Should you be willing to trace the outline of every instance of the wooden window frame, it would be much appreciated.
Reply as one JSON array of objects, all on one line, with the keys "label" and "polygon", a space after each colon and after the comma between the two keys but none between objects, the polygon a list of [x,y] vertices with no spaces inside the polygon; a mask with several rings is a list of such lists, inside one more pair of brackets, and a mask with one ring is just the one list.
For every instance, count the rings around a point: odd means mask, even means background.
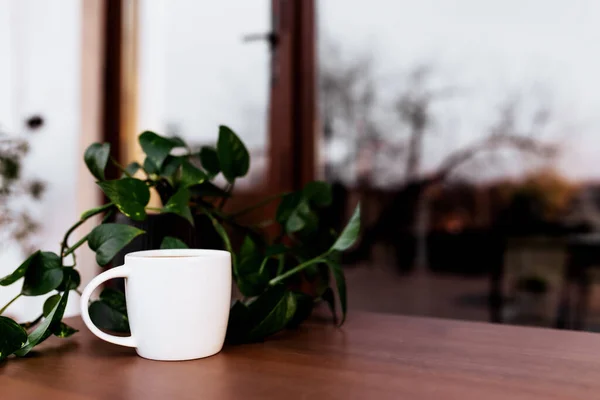
[{"label": "wooden window frame", "polygon": [[[238,192],[229,206],[233,208],[272,193],[297,190],[316,177],[316,136],[317,109],[316,105],[315,0],[271,0],[273,19],[272,35],[277,39],[272,56],[272,75],[268,108],[268,159],[265,178],[262,184],[248,191]],[[104,3],[105,10],[104,37],[104,88],[102,120],[103,140],[110,142],[120,161],[124,164],[133,157],[134,152],[130,138],[137,137],[136,126],[138,96],[137,65],[139,20],[139,0],[111,0]]]}]

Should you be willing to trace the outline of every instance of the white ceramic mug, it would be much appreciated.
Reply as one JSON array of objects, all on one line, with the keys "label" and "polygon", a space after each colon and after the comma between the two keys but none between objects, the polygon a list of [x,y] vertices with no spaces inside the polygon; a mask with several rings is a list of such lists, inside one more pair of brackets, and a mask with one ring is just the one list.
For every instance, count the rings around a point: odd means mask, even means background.
[{"label": "white ceramic mug", "polygon": [[[231,256],[229,252],[217,250],[182,249],[133,252],[126,255],[124,265],[109,270],[95,277],[86,287],[81,297],[81,312],[83,320],[92,333],[105,341],[123,346],[134,347],[141,357],[157,360],[187,360],[207,357],[219,352],[223,345],[227,327],[231,298]],[[93,324],[89,316],[88,305],[92,292],[101,284],[111,278],[126,277],[126,297],[131,336],[127,337],[119,337],[104,333]]]}]

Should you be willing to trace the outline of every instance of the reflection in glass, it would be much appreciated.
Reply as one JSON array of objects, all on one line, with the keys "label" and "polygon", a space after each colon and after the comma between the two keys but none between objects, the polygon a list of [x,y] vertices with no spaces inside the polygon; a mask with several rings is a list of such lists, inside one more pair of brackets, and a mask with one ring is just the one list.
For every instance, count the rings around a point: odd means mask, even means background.
[{"label": "reflection in glass", "polygon": [[194,0],[155,1],[143,0],[140,4],[140,20],[139,77],[140,105],[138,126],[140,130],[151,129],[171,135],[180,136],[193,146],[214,145],[219,125],[227,124],[238,133],[251,152],[252,164],[250,174],[240,182],[242,187],[251,187],[261,183],[266,169],[268,77],[269,73],[269,55],[267,43],[248,43],[243,40],[247,34],[267,32],[271,29],[270,0],[255,1],[229,0],[208,4]]},{"label": "reflection in glass", "polygon": [[[345,189],[340,191],[346,200],[361,197],[366,215],[363,239],[348,262],[358,266],[349,271],[355,286],[355,307],[396,312],[556,326],[561,318],[555,312],[570,301],[560,296],[567,279],[580,279],[576,272],[600,263],[594,256],[598,243],[589,238],[586,250],[574,244],[579,234],[600,230],[600,207],[592,181],[599,178],[596,168],[599,92],[592,89],[600,59],[583,44],[600,36],[596,21],[600,16],[600,5],[590,2],[571,3],[559,0],[495,1],[386,1],[331,0],[319,2],[319,103],[322,123],[321,168],[324,178]],[[584,267],[574,267],[565,260],[582,259]],[[531,304],[538,305],[541,312],[531,311]]]}]

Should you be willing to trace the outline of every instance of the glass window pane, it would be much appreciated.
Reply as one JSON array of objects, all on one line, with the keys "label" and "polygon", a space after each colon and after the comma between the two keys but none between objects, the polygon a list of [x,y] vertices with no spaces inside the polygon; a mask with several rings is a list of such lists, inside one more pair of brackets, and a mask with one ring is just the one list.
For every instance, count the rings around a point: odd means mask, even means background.
[{"label": "glass window pane", "polygon": [[267,140],[267,114],[269,63],[269,54],[266,42],[244,42],[244,36],[254,33],[264,33],[270,31],[270,0],[255,1],[231,0],[207,3],[194,0],[175,0],[166,2],[158,0],[142,0],[140,12],[140,110],[139,123],[140,129],[153,129],[170,134],[179,135],[195,146],[217,143],[218,125],[226,124],[237,132],[250,150],[252,162],[250,174],[240,181],[240,187],[252,187],[261,183],[264,177]]},{"label": "glass window pane", "polygon": [[[598,143],[600,96],[596,86],[600,57],[589,45],[600,40],[600,3],[592,1],[541,0],[478,1],[398,0],[319,0],[319,102],[322,123],[321,170],[324,178],[345,187],[348,199],[362,198],[365,215],[364,241],[349,259],[375,264],[379,269],[351,269],[349,283],[355,291],[355,305],[360,308],[484,320],[491,317],[487,305],[489,275],[497,268],[505,268],[508,276],[506,298],[543,291],[544,317],[536,322],[552,327],[557,298],[569,245],[577,233],[600,231],[597,158],[600,150]],[[507,307],[500,312],[513,317],[525,309]],[[591,238],[591,249],[600,253],[600,240]],[[526,244],[512,241],[517,234],[526,237]],[[402,293],[412,301],[395,299],[396,293]]]}]

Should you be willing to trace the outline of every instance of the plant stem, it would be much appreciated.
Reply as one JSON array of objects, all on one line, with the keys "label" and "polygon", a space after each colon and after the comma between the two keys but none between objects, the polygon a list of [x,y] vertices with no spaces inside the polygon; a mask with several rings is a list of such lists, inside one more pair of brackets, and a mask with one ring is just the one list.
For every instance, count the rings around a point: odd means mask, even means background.
[{"label": "plant stem", "polygon": [[231,218],[235,218],[241,215],[243,215],[254,210],[262,207],[270,203],[275,200],[280,198],[284,196],[289,193],[284,192],[279,194],[278,194],[268,197],[265,199],[253,205],[241,210],[234,213],[230,215]]},{"label": "plant stem", "polygon": [[[225,196],[227,197],[223,197],[221,202],[219,206],[219,210],[222,210],[230,196]],[[235,185],[235,180],[234,182],[228,185],[227,190],[226,190],[228,194],[231,194],[233,190]]]},{"label": "plant stem", "polygon": [[68,246],[67,242],[70,235],[80,226],[84,223],[85,223],[86,219],[81,219],[73,225],[69,229],[65,234],[62,241],[61,246],[60,254],[61,260],[61,265],[65,255],[64,254],[65,251]]},{"label": "plant stem", "polygon": [[205,214],[209,214],[210,213],[212,217],[219,219],[219,220],[228,224],[233,227],[238,229],[255,235],[260,234],[250,226],[246,226],[239,223],[234,220],[217,209],[214,208],[209,204],[204,205],[200,204],[196,204],[195,209]]},{"label": "plant stem", "polygon": [[101,222],[101,224],[102,224],[108,221],[109,218],[113,215],[115,210],[113,208],[106,213]]},{"label": "plant stem", "polygon": [[113,164],[114,165],[124,174],[128,177],[132,179],[132,175],[116,160],[111,156],[110,159]]},{"label": "plant stem", "polygon": [[229,237],[225,229],[219,222],[208,210],[204,209],[204,212],[212,222],[214,228],[221,238],[225,246],[227,251],[231,253],[233,273],[234,277],[238,277],[237,265],[237,261],[235,255],[233,251]]},{"label": "plant stem", "polygon": [[[89,233],[82,238],[72,247],[67,250],[68,244],[68,239],[72,232],[76,230],[80,226],[88,219],[106,210],[102,207],[92,214],[88,215],[85,219],[81,219],[70,228],[65,235],[61,244],[61,249],[60,253],[61,261],[61,266],[63,263],[64,257],[72,253],[76,249],[82,245],[89,238]],[[103,218],[102,223],[106,222],[114,212],[114,209],[110,209]]]},{"label": "plant stem", "polygon": [[270,220],[266,220],[252,226],[258,229],[261,229],[278,222],[272,219],[268,219]]},{"label": "plant stem", "polygon": [[204,210],[205,214],[208,216],[220,237],[221,237],[225,245],[226,249],[232,253],[233,255],[233,252],[228,234],[227,233],[223,227],[219,222],[208,210]]},{"label": "plant stem", "polygon": [[111,202],[109,202],[97,208],[91,215],[85,217],[87,218],[84,219],[87,219],[93,215],[96,215],[104,211],[108,210],[113,207],[115,207],[115,204]]},{"label": "plant stem", "polygon": [[285,255],[281,254],[279,257],[279,260],[277,272],[277,276],[279,276],[282,272],[285,265]]},{"label": "plant stem", "polygon": [[330,253],[328,251],[317,257],[307,261],[284,273],[274,278],[269,281],[269,285],[273,286],[277,284],[283,280],[305,269],[311,265],[321,262],[325,261],[326,256]]},{"label": "plant stem", "polygon": [[23,328],[27,330],[36,325],[40,322],[43,317],[43,314],[41,314],[34,320],[26,323],[20,324]]},{"label": "plant stem", "polygon": [[1,309],[0,310],[0,315],[3,314],[6,309],[18,299],[22,296],[22,293],[20,293],[11,300]]},{"label": "plant stem", "polygon": [[83,244],[86,242],[89,237],[90,234],[88,233],[72,246],[66,250],[63,256],[65,257],[72,253]]}]

